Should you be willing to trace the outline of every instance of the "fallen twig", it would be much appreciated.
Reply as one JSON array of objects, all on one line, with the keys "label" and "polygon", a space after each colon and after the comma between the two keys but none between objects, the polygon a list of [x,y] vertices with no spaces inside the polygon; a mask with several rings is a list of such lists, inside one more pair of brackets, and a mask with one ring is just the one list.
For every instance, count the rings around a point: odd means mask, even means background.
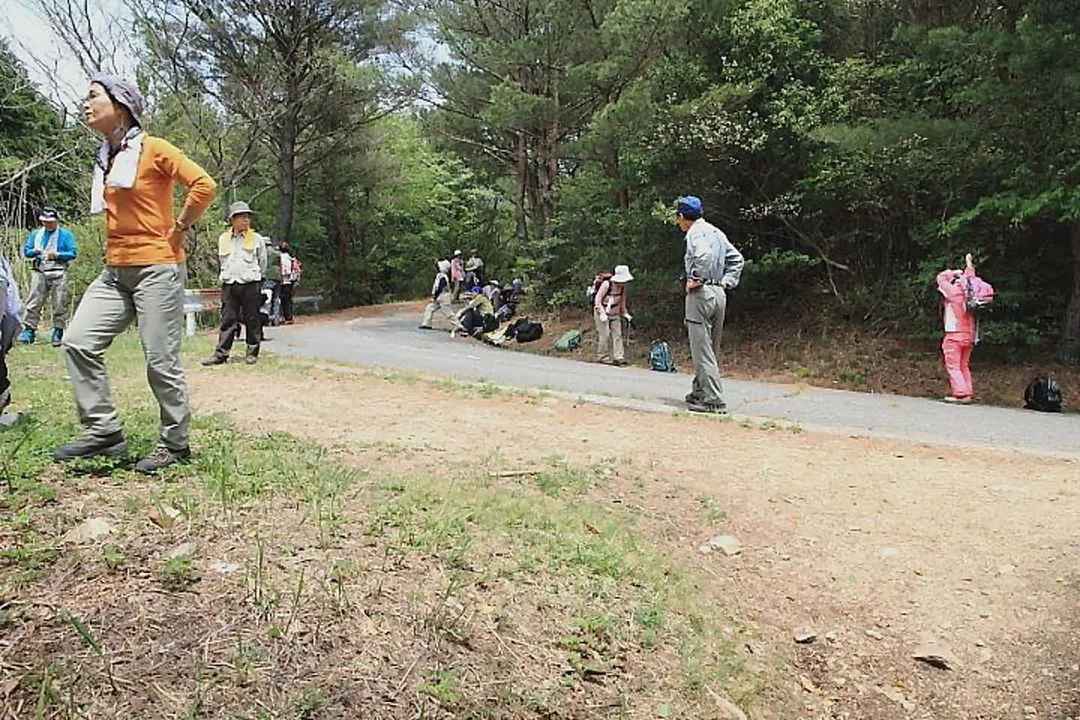
[{"label": "fallen twig", "polygon": [[522,477],[541,474],[544,470],[536,469],[531,469],[527,470],[513,470],[494,472],[489,473],[491,477],[504,478]]}]

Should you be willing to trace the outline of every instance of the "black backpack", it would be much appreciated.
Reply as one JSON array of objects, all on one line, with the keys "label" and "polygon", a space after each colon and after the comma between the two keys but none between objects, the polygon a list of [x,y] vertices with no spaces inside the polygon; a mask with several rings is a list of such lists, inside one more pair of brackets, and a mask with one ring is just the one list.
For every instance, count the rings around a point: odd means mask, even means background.
[{"label": "black backpack", "polygon": [[1062,395],[1060,387],[1052,378],[1044,377],[1037,377],[1028,384],[1024,394],[1025,408],[1043,412],[1060,412],[1062,408]]},{"label": "black backpack", "polygon": [[526,318],[521,318],[514,323],[507,331],[505,335],[508,338],[516,338],[519,343],[531,342],[539,339],[543,334],[543,329],[542,324],[530,321]]}]

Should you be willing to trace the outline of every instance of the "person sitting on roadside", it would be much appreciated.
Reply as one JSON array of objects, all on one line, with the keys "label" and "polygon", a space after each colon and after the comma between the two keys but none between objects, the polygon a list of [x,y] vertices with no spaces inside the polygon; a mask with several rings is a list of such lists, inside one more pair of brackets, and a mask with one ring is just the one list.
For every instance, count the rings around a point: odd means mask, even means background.
[{"label": "person sitting on roadside", "polygon": [[594,317],[598,334],[596,357],[598,362],[609,362],[620,367],[626,365],[624,346],[622,332],[622,322],[624,318],[629,322],[631,317],[627,310],[627,301],[626,284],[633,278],[627,265],[617,265],[612,277],[602,282],[596,293],[594,300]]},{"label": "person sitting on roadside", "polygon": [[496,313],[503,304],[502,291],[498,280],[492,279],[485,284],[481,291],[484,296],[491,302]]},{"label": "person sitting on roadside", "polygon": [[483,293],[478,293],[457,313],[457,329],[462,331],[471,336],[476,336],[485,332],[489,332],[496,329],[498,325],[493,304]]},{"label": "person sitting on roadside", "polygon": [[435,312],[438,311],[446,317],[456,326],[456,318],[451,306],[452,293],[450,286],[450,279],[451,263],[447,260],[441,260],[436,263],[437,271],[433,284],[431,294],[431,301],[426,308],[419,329],[433,329],[432,324]]}]

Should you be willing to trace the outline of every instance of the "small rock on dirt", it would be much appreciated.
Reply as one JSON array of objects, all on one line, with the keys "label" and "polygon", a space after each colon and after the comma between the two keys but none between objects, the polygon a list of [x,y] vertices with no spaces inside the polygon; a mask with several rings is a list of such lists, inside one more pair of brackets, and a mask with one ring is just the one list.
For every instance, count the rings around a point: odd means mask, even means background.
[{"label": "small rock on dirt", "polygon": [[793,638],[796,643],[803,644],[812,643],[817,637],[817,632],[810,624],[802,624],[793,629]]},{"label": "small rock on dirt", "polygon": [[170,527],[180,516],[180,511],[174,508],[165,506],[161,507],[151,506],[147,514],[148,519],[154,524],[163,529]]},{"label": "small rock on dirt", "polygon": [[734,702],[711,691],[709,692],[715,702],[717,707],[717,714],[714,716],[719,720],[748,720],[746,715]]},{"label": "small rock on dirt", "polygon": [[236,572],[241,569],[239,564],[222,562],[215,562],[210,565],[210,569],[217,573],[228,574]]},{"label": "small rock on dirt", "polygon": [[1011,574],[1016,571],[1016,566],[1010,564],[1006,564],[999,567],[998,572],[1002,576]]},{"label": "small rock on dirt", "polygon": [[191,557],[195,555],[197,548],[196,544],[192,542],[185,542],[175,547],[168,553],[167,558],[169,559],[173,559],[184,556]]},{"label": "small rock on dirt", "polygon": [[814,694],[818,694],[818,689],[814,683],[808,677],[804,675],[800,675],[799,680],[802,687],[807,693]]},{"label": "small rock on dirt", "polygon": [[865,631],[866,635],[876,640],[883,640],[884,638],[883,634],[873,629],[869,629]]},{"label": "small rock on dirt", "polygon": [[895,557],[899,551],[894,547],[885,547],[880,550],[879,555],[880,559],[887,559]]},{"label": "small rock on dirt", "polygon": [[711,537],[708,541],[707,546],[712,550],[721,550],[728,556],[733,556],[741,553],[741,543],[736,537],[729,535],[718,535]]},{"label": "small rock on dirt", "polygon": [[64,537],[64,542],[75,543],[84,543],[97,540],[113,533],[114,529],[110,522],[104,518],[90,518],[67,532]]}]

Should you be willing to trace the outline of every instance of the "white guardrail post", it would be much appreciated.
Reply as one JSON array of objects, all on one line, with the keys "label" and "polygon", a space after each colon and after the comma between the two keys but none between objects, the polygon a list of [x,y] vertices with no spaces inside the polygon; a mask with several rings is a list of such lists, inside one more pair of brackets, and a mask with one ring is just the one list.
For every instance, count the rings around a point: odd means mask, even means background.
[{"label": "white guardrail post", "polygon": [[[185,289],[184,296],[185,331],[188,337],[195,336],[197,329],[197,313],[208,310],[220,308],[220,289]],[[305,294],[294,297],[294,304],[311,303],[318,313],[322,295],[317,294]]]}]

